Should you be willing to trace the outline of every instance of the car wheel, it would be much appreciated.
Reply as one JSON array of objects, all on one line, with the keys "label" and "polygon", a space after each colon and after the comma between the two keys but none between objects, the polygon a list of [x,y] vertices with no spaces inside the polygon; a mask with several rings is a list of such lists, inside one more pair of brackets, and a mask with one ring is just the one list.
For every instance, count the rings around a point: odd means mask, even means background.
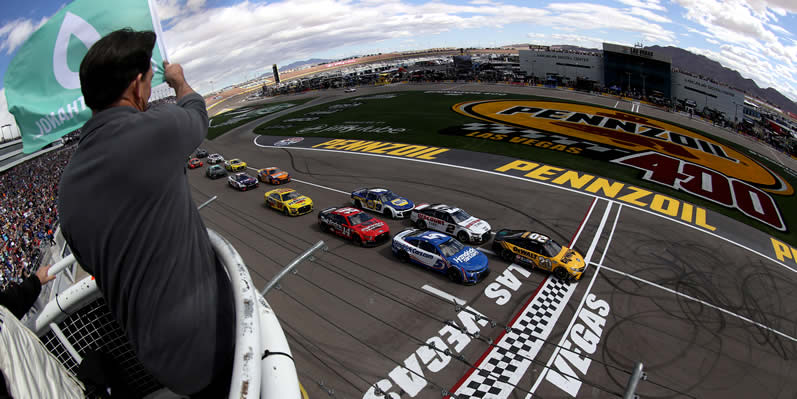
[{"label": "car wheel", "polygon": [[426,229],[427,226],[426,225],[425,221],[424,221],[420,219],[416,221],[416,226],[420,229]]},{"label": "car wheel", "polygon": [[361,200],[357,199],[359,200],[356,200],[355,206],[360,209],[363,209],[364,207],[361,201]]},{"label": "car wheel", "polygon": [[559,267],[554,270],[554,276],[560,280],[566,282],[567,282],[569,274],[568,273],[563,267]]},{"label": "car wheel", "polygon": [[455,269],[457,268],[451,267],[449,267],[447,271],[447,275],[448,277],[452,282],[459,283],[461,282],[461,277],[459,271]]},{"label": "car wheel", "polygon": [[457,239],[461,242],[465,243],[469,242],[469,235],[464,231],[460,231],[457,235]]},{"label": "car wheel", "polygon": [[245,186],[241,188],[241,191],[246,191],[247,190],[247,186],[246,188]]},{"label": "car wheel", "polygon": [[390,208],[383,208],[383,212],[382,212],[385,217],[389,217],[394,218],[393,214]]},{"label": "car wheel", "polygon": [[354,240],[359,246],[364,247],[366,246],[366,244],[365,240],[361,237],[357,235],[356,235],[352,237]]},{"label": "car wheel", "polygon": [[283,208],[283,213],[285,216],[289,216],[289,211],[287,207],[285,208]]},{"label": "car wheel", "polygon": [[501,256],[504,260],[509,262],[513,262],[515,257],[514,253],[508,249],[503,249],[501,252]]},{"label": "car wheel", "polygon": [[405,251],[400,251],[397,256],[400,261],[403,262],[409,262],[409,256],[407,252]]}]

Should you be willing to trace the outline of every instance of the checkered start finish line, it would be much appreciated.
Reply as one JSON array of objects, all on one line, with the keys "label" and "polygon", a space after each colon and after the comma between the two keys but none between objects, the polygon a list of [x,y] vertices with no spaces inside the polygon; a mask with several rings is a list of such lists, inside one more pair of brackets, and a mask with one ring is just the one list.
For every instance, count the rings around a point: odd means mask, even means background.
[{"label": "checkered start finish line", "polygon": [[483,359],[481,363],[476,365],[480,369],[470,374],[455,392],[456,398],[476,398],[507,399],[512,392],[515,386],[522,378],[547,339],[575,289],[576,284],[568,284],[549,276],[538,293],[511,325],[511,330],[505,333],[498,342]]}]

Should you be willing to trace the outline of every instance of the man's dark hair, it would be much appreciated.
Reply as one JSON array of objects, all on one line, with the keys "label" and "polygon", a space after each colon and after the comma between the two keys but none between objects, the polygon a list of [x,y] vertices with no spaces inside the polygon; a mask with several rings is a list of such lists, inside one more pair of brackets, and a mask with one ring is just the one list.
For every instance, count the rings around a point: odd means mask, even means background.
[{"label": "man's dark hair", "polygon": [[81,62],[79,74],[82,91],[86,105],[94,111],[103,110],[119,99],[124,91],[139,73],[145,74],[149,71],[151,58],[157,35],[151,31],[135,31],[129,28],[125,28],[110,33],[92,45],[88,52]]}]

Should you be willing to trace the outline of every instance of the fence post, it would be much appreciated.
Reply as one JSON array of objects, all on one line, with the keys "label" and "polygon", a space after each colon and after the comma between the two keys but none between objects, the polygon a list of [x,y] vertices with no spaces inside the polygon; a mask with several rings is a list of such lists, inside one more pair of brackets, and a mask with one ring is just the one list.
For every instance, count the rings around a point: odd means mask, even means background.
[{"label": "fence post", "polygon": [[630,377],[624,394],[622,399],[636,399],[638,396],[635,394],[637,386],[640,380],[646,379],[646,375],[643,372],[643,364],[639,361],[635,366],[633,371]]}]

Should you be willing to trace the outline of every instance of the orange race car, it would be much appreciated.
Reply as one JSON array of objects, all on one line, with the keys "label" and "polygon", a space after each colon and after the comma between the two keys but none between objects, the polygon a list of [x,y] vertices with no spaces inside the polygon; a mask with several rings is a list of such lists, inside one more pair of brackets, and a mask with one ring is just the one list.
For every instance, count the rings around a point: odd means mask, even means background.
[{"label": "orange race car", "polygon": [[198,158],[191,158],[188,162],[188,167],[189,169],[193,169],[198,168],[203,166],[203,162]]},{"label": "orange race car", "polygon": [[291,179],[290,175],[287,172],[283,171],[276,167],[266,167],[268,168],[258,169],[258,177],[261,182],[277,185],[283,184],[289,182]]}]

